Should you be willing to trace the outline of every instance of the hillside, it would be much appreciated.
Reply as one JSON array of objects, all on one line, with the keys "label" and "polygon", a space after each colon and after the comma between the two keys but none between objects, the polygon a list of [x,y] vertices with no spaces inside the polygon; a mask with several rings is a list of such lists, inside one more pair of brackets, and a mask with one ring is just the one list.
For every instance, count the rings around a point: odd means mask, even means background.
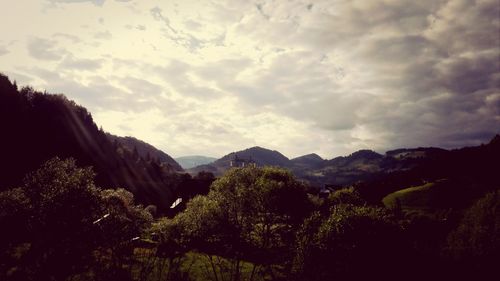
[{"label": "hillside", "polygon": [[140,203],[147,204],[154,204],[162,208],[168,208],[170,202],[174,199],[174,193],[177,188],[178,177],[175,173],[176,168],[149,160],[134,154],[123,144],[110,142],[104,131],[96,126],[90,113],[83,107],[68,99],[63,95],[54,95],[35,91],[31,88],[27,87],[20,89],[5,76],[0,74],[0,126],[3,132],[0,145],[3,149],[2,158],[0,165],[0,190],[20,185],[25,174],[36,169],[47,160],[56,156],[63,158],[74,157],[80,166],[93,166],[96,176],[97,184],[103,187],[124,187],[133,193]]},{"label": "hillside", "polygon": [[312,154],[309,154],[297,157],[290,160],[292,164],[292,165],[297,166],[312,167],[322,165],[325,160],[318,155],[314,153],[310,153]]},{"label": "hillside", "polygon": [[208,171],[213,173],[217,175],[221,175],[231,167],[231,162],[236,159],[239,159],[243,161],[255,163],[258,166],[271,166],[288,167],[292,164],[289,159],[278,151],[268,149],[256,146],[256,147],[249,148],[244,150],[230,153],[212,163],[204,165],[198,166],[188,170],[189,173],[193,174],[197,173],[201,171]]},{"label": "hillside", "polygon": [[[406,157],[402,160],[392,158],[389,164],[401,168],[396,170],[385,168],[384,172],[376,173],[368,180],[358,184],[357,188],[363,196],[373,202],[379,202],[385,197],[391,199],[386,195],[408,188],[422,186],[428,183],[436,183],[444,197],[440,197],[438,204],[454,204],[463,207],[479,196],[489,191],[500,187],[500,177],[498,177],[498,168],[500,164],[500,144],[496,135],[489,143],[474,147],[467,147],[448,151],[440,149],[426,149],[426,155],[421,155],[422,149],[411,150],[412,155],[418,152],[419,157]],[[392,195],[409,194],[415,192],[418,188],[403,191]],[[433,194],[438,189],[432,188]]]},{"label": "hillside", "polygon": [[175,158],[175,160],[179,163],[181,167],[185,169],[189,169],[197,166],[202,165],[208,164],[213,162],[218,159],[217,158],[204,156],[194,155],[196,156],[186,156]]},{"label": "hillside", "polygon": [[162,164],[170,166],[172,170],[179,171],[183,171],[183,169],[179,163],[170,156],[164,152],[145,142],[130,136],[122,137],[106,133],[106,135],[110,140],[112,142],[118,142],[121,144],[132,153],[136,149],[139,156],[147,160],[154,160]]}]

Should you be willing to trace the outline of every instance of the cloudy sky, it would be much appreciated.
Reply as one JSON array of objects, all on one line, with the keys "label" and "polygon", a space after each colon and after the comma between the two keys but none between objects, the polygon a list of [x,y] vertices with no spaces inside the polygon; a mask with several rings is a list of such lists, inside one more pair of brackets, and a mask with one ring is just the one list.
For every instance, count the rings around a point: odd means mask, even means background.
[{"label": "cloudy sky", "polygon": [[145,140],[175,157],[198,154],[218,157],[230,152],[257,145],[280,151],[289,157],[315,152],[326,158],[348,154],[358,149],[369,148],[382,152],[399,147],[436,146],[451,148],[487,142],[500,128],[500,2],[496,0],[352,0],[267,1],[233,0],[18,0],[0,1],[0,70],[21,84],[54,93],[63,93],[91,111],[96,122],[107,131],[119,135],[130,135]]}]

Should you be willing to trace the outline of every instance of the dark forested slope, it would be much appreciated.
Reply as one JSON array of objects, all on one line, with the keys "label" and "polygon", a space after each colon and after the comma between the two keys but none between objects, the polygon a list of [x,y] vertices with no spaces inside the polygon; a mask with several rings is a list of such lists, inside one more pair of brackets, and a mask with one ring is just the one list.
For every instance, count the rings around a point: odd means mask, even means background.
[{"label": "dark forested slope", "polygon": [[148,161],[154,161],[168,166],[172,169],[176,171],[183,171],[183,169],[179,163],[170,156],[164,152],[145,142],[130,136],[122,137],[106,133],[107,137],[113,142],[117,142],[121,144],[133,154],[135,149],[138,155],[144,159]]},{"label": "dark forested slope", "polygon": [[465,206],[473,200],[489,191],[500,188],[500,178],[498,173],[500,165],[500,138],[497,134],[489,143],[474,147],[467,147],[448,151],[436,148],[418,149],[409,149],[387,152],[385,167],[397,167],[373,175],[369,180],[357,184],[358,189],[364,197],[373,202],[378,202],[389,193],[409,187],[422,185],[428,183],[446,181],[447,190],[440,192],[446,196],[442,201]]},{"label": "dark forested slope", "polygon": [[96,126],[90,113],[83,107],[68,99],[63,95],[55,95],[34,91],[30,86],[20,89],[5,76],[0,74],[0,126],[2,133],[0,139],[0,146],[2,150],[2,155],[0,163],[0,190],[15,186],[20,184],[25,174],[35,169],[50,158],[57,156],[62,158],[71,157],[75,158],[80,166],[93,166],[97,175],[96,179],[98,184],[104,187],[123,187],[133,192],[140,202],[147,204],[154,204],[164,208],[168,207],[173,198],[179,176],[174,173],[179,168],[163,164],[152,159],[145,159],[130,151],[127,146],[119,142],[111,142],[103,131]]}]

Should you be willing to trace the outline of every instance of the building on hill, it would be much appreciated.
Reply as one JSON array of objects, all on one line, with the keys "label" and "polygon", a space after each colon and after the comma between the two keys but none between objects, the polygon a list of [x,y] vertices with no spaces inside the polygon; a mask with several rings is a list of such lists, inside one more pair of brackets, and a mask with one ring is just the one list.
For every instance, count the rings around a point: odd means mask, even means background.
[{"label": "building on hill", "polygon": [[255,167],[257,166],[255,161],[250,156],[248,159],[244,158],[240,158],[237,154],[234,154],[232,159],[230,161],[230,167],[240,168],[247,167]]},{"label": "building on hill", "polygon": [[335,191],[343,188],[342,186],[333,184],[325,184],[319,191],[319,193],[320,197],[325,198],[329,196],[329,194],[335,192]]}]

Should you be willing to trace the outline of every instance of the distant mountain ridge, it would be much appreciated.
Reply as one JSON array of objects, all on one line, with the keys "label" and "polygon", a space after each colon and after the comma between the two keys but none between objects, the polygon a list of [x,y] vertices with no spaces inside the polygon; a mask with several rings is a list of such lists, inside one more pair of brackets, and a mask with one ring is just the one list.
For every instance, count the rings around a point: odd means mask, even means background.
[{"label": "distant mountain ridge", "polygon": [[324,161],[325,160],[318,155],[314,153],[310,153],[312,154],[309,154],[301,156],[291,159],[292,162],[297,163],[319,163]]},{"label": "distant mountain ridge", "polygon": [[202,171],[212,172],[216,175],[221,175],[231,167],[231,163],[235,158],[242,160],[253,162],[258,166],[270,166],[291,167],[291,161],[285,156],[278,151],[266,149],[258,146],[256,146],[247,149],[235,152],[232,152],[213,162],[208,164],[198,166],[187,170],[190,174],[195,174]]},{"label": "distant mountain ridge", "polygon": [[175,158],[174,160],[179,163],[181,167],[185,169],[189,169],[198,166],[208,164],[213,162],[218,159],[217,158],[198,155],[194,155],[190,156],[184,156]]},{"label": "distant mountain ridge", "polygon": [[250,160],[256,163],[257,166],[277,166],[289,169],[299,178],[309,183],[314,186],[320,187],[326,184],[345,186],[364,181],[386,174],[411,170],[423,163],[432,159],[445,157],[451,152],[444,149],[432,147],[406,148],[387,151],[385,154],[380,154],[374,151],[365,149],[354,152],[347,156],[341,156],[328,160],[323,159],[318,155],[313,153],[294,158],[290,160],[278,151],[266,149],[261,147],[252,147],[252,148],[230,153],[212,163],[202,165],[186,170],[190,173],[195,174],[201,171],[213,172],[217,177],[221,175],[226,171],[231,168],[231,161],[236,157]]},{"label": "distant mountain ridge", "polygon": [[236,156],[246,159],[251,159],[256,162],[260,166],[287,166],[290,164],[290,160],[285,156],[279,152],[275,150],[271,150],[267,149],[257,146],[240,151],[227,154],[213,163],[219,165],[228,163]]}]

